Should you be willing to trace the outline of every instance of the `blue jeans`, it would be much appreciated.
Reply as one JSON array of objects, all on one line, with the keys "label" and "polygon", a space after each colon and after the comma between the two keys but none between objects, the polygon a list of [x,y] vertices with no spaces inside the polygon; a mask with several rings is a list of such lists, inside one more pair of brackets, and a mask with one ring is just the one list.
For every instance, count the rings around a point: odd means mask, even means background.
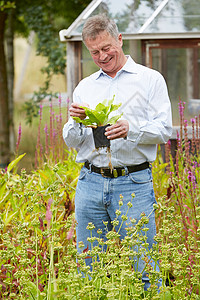
[{"label": "blue jeans", "polygon": [[[90,249],[90,244],[87,240],[90,235],[90,231],[86,229],[89,222],[91,222],[95,225],[95,229],[92,231],[92,235],[98,237],[97,230],[101,228],[102,232],[101,238],[105,238],[107,231],[103,222],[108,222],[108,230],[112,230],[112,222],[116,217],[115,211],[119,208],[120,193],[123,197],[123,205],[120,209],[121,211],[121,215],[126,214],[128,208],[127,204],[132,198],[132,193],[136,193],[133,199],[133,206],[130,208],[127,216],[129,220],[132,218],[136,219],[137,221],[141,219],[141,214],[143,211],[147,217],[151,212],[147,226],[149,229],[147,232],[147,241],[149,244],[149,248],[152,248],[152,244],[155,243],[154,238],[156,232],[155,215],[153,209],[153,204],[156,203],[154,194],[151,169],[150,168],[115,178],[106,178],[99,174],[92,172],[84,167],[81,170],[77,186],[75,200],[75,215],[77,223],[76,231],[77,237],[77,247],[81,240],[84,244],[84,248],[82,249],[78,248],[79,253],[86,248]],[[120,230],[120,238],[123,239],[127,233],[126,229],[128,220],[126,220]],[[144,272],[142,279],[145,284],[145,290],[150,286],[148,278]],[[142,272],[144,265],[141,259],[138,266],[138,271]],[[91,264],[91,259],[87,258],[87,264]],[[118,230],[121,223],[119,221],[119,225],[114,228]],[[120,216],[117,220],[121,221]],[[159,267],[156,268],[159,272]]]}]

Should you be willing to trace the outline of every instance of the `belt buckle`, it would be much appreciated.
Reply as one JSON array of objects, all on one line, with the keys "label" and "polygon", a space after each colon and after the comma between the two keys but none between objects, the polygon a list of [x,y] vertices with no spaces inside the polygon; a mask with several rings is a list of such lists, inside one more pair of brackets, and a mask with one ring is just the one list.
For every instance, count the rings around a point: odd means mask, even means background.
[{"label": "belt buckle", "polygon": [[[117,169],[113,169],[113,176],[116,178],[120,176],[119,174],[118,176],[118,172]],[[126,173],[125,169],[122,169],[121,172],[121,176],[125,176],[126,174]]]},{"label": "belt buckle", "polygon": [[122,176],[125,176],[126,175],[126,171],[124,167],[122,170]]},{"label": "belt buckle", "polygon": [[115,168],[112,170],[113,172],[114,179],[115,178],[119,177],[118,176],[117,168],[116,170]]},{"label": "belt buckle", "polygon": [[[102,176],[102,177],[107,178],[111,177],[110,176],[106,176],[104,172],[104,168],[102,168],[101,167],[100,172]],[[113,169],[112,171],[113,175],[115,178],[118,177],[118,173],[116,169]]]}]

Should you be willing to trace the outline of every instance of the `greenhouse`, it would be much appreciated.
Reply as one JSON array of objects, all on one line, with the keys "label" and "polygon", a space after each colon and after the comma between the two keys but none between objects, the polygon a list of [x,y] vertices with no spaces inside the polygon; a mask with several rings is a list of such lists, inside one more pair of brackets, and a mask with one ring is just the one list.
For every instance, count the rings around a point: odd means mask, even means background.
[{"label": "greenhouse", "polygon": [[89,16],[101,13],[106,13],[115,20],[123,37],[125,54],[130,54],[136,62],[140,63],[157,70],[161,72],[165,78],[168,86],[173,112],[173,122],[174,126],[178,125],[179,120],[178,113],[178,103],[180,99],[186,103],[186,108],[185,112],[187,117],[191,118],[200,112],[200,11],[200,0],[142,0],[138,1],[134,0],[94,0],[88,6],[71,25],[69,28],[60,31],[60,40],[67,43],[67,88],[70,99],[72,99],[72,93],[74,88],[82,78],[89,75],[97,69],[81,39],[81,32],[84,22]]}]

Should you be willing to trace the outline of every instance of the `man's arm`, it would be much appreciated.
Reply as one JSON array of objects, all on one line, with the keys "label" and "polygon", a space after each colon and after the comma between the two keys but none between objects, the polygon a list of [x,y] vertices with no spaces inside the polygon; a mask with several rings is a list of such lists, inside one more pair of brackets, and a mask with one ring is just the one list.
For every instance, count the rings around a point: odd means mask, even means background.
[{"label": "man's arm", "polygon": [[[125,138],[137,144],[157,144],[166,143],[170,137],[172,133],[172,123],[171,104],[169,98],[166,84],[162,75],[157,72],[154,75],[153,80],[149,84],[148,97],[146,97],[139,92],[137,93],[139,100],[132,98],[126,106],[124,106],[122,111],[126,120],[120,120],[114,125],[107,127],[107,131],[106,134],[109,139]],[[140,94],[142,96],[139,98]]]},{"label": "man's arm", "polygon": [[137,124],[139,128],[139,133],[138,137],[136,141],[137,144],[159,144],[166,143],[170,137],[172,133],[172,118],[171,103],[168,94],[167,86],[165,81],[162,75],[157,73],[157,77],[154,83],[149,90],[149,99],[148,104],[145,108],[147,112],[147,120],[142,121]]}]

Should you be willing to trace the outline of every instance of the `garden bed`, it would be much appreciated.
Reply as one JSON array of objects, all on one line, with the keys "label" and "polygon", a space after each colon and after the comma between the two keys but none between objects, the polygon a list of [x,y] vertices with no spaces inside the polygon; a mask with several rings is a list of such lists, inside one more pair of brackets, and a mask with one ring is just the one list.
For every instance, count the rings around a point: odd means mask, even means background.
[{"label": "garden bed", "polygon": [[[152,251],[149,251],[145,238],[141,236],[141,230],[145,232],[148,228],[148,216],[143,215],[138,223],[133,223],[127,232],[127,236],[123,241],[119,242],[117,231],[113,230],[107,233],[107,242],[102,241],[99,231],[98,245],[89,250],[82,245],[84,251],[81,255],[77,255],[74,214],[74,197],[77,180],[80,168],[75,162],[75,153],[68,150],[57,156],[53,154],[57,145],[51,144],[46,150],[50,150],[46,156],[42,153],[42,148],[38,147],[37,158],[37,169],[28,175],[24,169],[17,173],[17,166],[23,155],[19,156],[8,166],[7,170],[0,170],[0,299],[7,299],[114,299],[178,299],[199,299],[200,273],[200,257],[199,250],[200,238],[199,173],[199,124],[200,118],[197,117],[191,121],[192,131],[191,144],[189,142],[187,129],[188,125],[184,117],[184,105],[180,102],[180,113],[181,121],[180,134],[177,138],[177,149],[175,159],[171,155],[169,142],[165,147],[165,163],[158,150],[158,157],[153,166],[154,189],[157,201],[156,210],[156,216],[157,234],[155,238],[157,243]],[[130,256],[137,261],[140,256],[144,256],[145,268],[149,275],[151,286],[148,291],[144,291],[141,279],[141,275],[133,265]],[[93,231],[98,229],[94,228],[93,224],[88,224],[88,229],[91,233],[90,243],[94,244]],[[93,256],[92,271],[85,263],[86,256]],[[156,272],[152,266],[151,261],[155,261],[160,260],[160,272]],[[162,278],[163,285],[158,294],[157,285],[158,278]],[[108,246],[107,254],[101,250],[104,243]],[[120,214],[120,208],[123,203],[123,194],[119,204],[118,217]],[[139,250],[136,254],[134,250],[136,244]],[[122,216],[122,222],[126,222],[126,216]],[[120,220],[117,216],[114,225]],[[132,204],[131,199],[127,211]]]}]

